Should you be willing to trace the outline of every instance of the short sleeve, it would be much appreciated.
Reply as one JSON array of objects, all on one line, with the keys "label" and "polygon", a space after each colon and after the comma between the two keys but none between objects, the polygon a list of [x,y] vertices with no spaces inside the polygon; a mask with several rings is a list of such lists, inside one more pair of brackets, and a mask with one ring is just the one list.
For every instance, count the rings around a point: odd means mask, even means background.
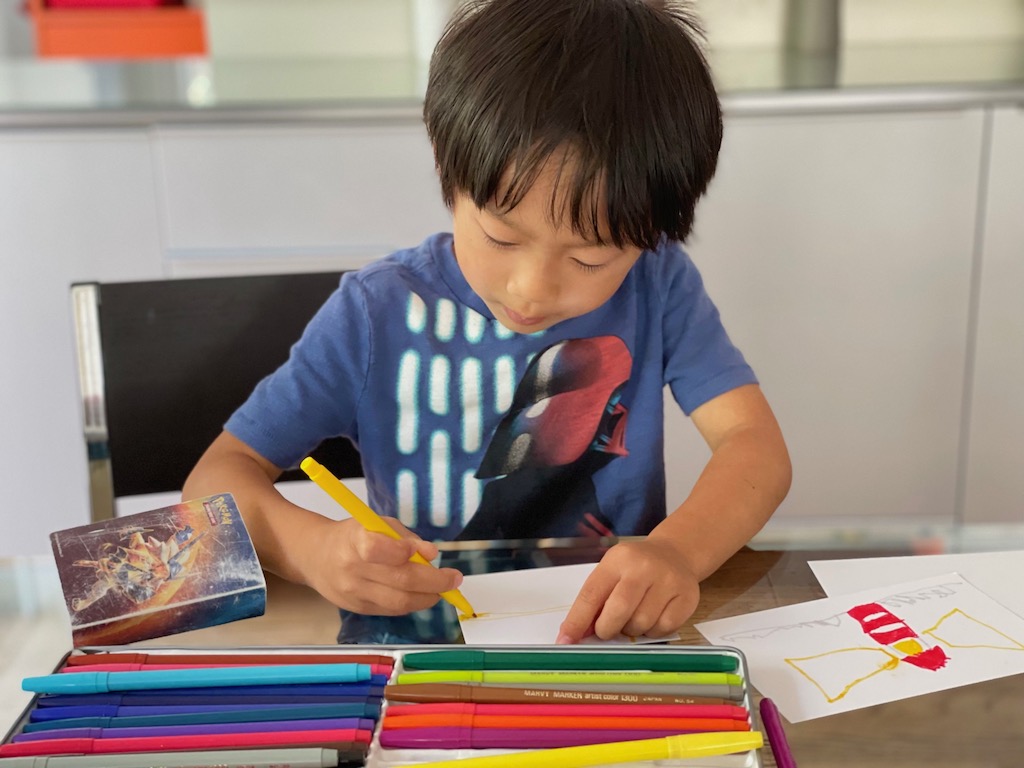
[{"label": "short sleeve", "polygon": [[740,351],[731,341],[722,322],[717,308],[707,293],[700,273],[689,257],[676,243],[662,245],[660,282],[663,302],[664,383],[669,386],[676,401],[687,415],[704,403],[736,387],[757,382],[757,378]]},{"label": "short sleeve", "polygon": [[343,435],[358,443],[355,424],[358,405],[365,386],[370,355],[370,329],[365,295],[357,273],[351,272],[343,275],[339,286],[312,318],[300,338],[291,348],[288,360],[259,383],[244,404],[231,415],[223,428],[273,464],[284,469],[293,467],[326,438]]}]

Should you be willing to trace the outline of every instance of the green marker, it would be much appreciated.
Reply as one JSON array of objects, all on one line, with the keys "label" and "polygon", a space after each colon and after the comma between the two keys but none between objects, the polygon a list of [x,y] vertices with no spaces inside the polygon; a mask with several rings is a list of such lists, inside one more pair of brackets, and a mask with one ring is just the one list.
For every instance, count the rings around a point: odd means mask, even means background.
[{"label": "green marker", "polygon": [[744,682],[739,675],[719,672],[657,672],[610,670],[594,671],[484,671],[447,670],[400,673],[397,677],[398,684],[447,683],[528,684],[634,684],[668,686],[693,686],[697,685],[742,686]]},{"label": "green marker", "polygon": [[425,670],[636,670],[678,672],[735,672],[739,665],[737,657],[719,653],[674,653],[651,650],[642,652],[576,651],[498,651],[462,650],[414,652],[402,655],[402,664],[406,669]]}]

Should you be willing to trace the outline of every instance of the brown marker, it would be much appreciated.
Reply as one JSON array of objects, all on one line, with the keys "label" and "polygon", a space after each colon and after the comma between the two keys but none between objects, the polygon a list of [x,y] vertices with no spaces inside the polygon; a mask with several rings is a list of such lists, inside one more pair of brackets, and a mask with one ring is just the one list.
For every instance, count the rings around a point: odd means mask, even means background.
[{"label": "brown marker", "polygon": [[396,702],[455,702],[478,703],[528,703],[655,704],[727,705],[736,703],[719,698],[652,693],[606,692],[587,690],[569,690],[495,687],[458,684],[433,684],[422,683],[405,685],[385,685],[384,696],[386,700]]}]

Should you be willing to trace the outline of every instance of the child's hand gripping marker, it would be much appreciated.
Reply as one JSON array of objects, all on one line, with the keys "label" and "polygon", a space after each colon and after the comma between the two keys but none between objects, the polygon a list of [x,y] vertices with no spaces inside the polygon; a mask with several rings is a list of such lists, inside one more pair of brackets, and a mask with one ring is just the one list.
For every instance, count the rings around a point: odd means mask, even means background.
[{"label": "child's hand gripping marker", "polygon": [[[314,482],[340,505],[360,524],[367,530],[381,533],[395,539],[402,539],[399,534],[327,469],[312,457],[306,457],[299,466],[309,477]],[[475,618],[477,614],[463,595],[456,589],[439,593],[441,597],[454,606],[462,618]],[[426,565],[432,564],[417,552],[412,555],[411,561]]]}]

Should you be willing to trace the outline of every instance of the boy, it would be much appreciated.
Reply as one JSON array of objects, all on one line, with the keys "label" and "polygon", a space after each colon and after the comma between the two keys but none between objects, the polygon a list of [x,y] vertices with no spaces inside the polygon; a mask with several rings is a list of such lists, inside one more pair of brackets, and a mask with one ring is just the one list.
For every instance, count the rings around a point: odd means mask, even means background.
[{"label": "boy", "polygon": [[[376,642],[363,615],[397,616],[432,607],[440,592],[459,587],[461,573],[407,562],[414,550],[431,560],[438,551],[428,540],[599,535],[647,535],[611,548],[587,581],[554,641],[573,644],[587,635],[665,635],[681,627],[698,604],[699,584],[762,527],[789,490],[790,465],[782,435],[752,372],[730,341],[693,265],[677,244],[690,232],[695,205],[714,173],[722,133],[719,103],[691,20],[682,9],[640,0],[493,0],[469,3],[456,14],[434,52],[423,111],[445,199],[453,213],[452,235],[440,234],[344,278],[310,324],[285,365],[261,383],[198,463],[183,489],[187,498],[228,490],[237,496],[264,568],[312,587],[343,610],[342,638]],[[406,536],[399,542],[291,505],[274,490],[273,480],[330,435],[352,438],[362,455],[371,505]],[[662,393],[666,384],[708,443],[712,456],[688,498],[666,517]]]}]

